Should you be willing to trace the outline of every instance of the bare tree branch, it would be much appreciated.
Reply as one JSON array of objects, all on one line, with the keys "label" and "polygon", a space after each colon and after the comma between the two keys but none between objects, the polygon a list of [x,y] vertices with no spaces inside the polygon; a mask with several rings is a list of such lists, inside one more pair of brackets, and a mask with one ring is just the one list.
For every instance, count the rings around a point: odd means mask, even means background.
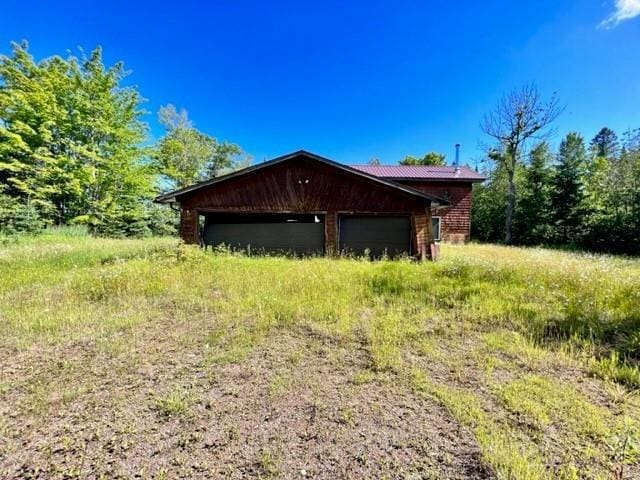
[{"label": "bare tree branch", "polygon": [[564,110],[555,93],[551,97],[547,102],[543,101],[535,84],[531,83],[504,95],[493,110],[485,114],[480,126],[483,132],[494,139],[497,144],[488,149],[489,157],[503,165],[508,173],[508,186],[506,212],[505,241],[508,245],[512,240],[512,232],[513,216],[516,200],[516,189],[514,179],[515,171],[529,141],[533,139],[540,140],[547,138],[556,132],[550,126]]}]

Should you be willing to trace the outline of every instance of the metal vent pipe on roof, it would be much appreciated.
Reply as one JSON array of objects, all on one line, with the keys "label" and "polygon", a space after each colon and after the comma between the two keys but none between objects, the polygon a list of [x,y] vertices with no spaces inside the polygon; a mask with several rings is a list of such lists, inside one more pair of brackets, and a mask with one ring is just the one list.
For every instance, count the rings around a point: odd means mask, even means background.
[{"label": "metal vent pipe on roof", "polygon": [[455,172],[456,174],[460,173],[459,153],[460,149],[460,145],[458,142],[455,146],[455,165],[454,163],[455,168]]}]

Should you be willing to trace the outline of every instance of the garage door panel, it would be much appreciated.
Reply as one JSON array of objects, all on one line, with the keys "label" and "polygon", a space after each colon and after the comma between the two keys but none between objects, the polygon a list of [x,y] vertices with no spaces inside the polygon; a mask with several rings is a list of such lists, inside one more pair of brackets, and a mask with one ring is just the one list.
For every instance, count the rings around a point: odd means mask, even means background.
[{"label": "garage door panel", "polygon": [[340,249],[344,251],[358,255],[363,255],[367,249],[373,257],[380,257],[385,254],[392,257],[411,252],[411,231],[410,220],[408,216],[357,216],[345,215],[340,217]]},{"label": "garage door panel", "polygon": [[225,244],[234,249],[250,250],[255,252],[309,254],[322,253],[324,249],[324,223],[302,223],[292,222],[290,223],[217,223],[206,225],[204,236],[204,240],[207,245],[216,245]]}]

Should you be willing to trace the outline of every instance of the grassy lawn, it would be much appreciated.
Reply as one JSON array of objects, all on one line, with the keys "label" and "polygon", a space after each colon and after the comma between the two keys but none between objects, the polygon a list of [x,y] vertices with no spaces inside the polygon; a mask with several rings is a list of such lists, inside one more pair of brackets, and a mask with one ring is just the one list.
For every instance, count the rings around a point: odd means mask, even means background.
[{"label": "grassy lawn", "polygon": [[640,478],[640,374],[635,362],[640,356],[640,260],[492,246],[443,246],[443,261],[431,263],[315,259],[251,258],[181,246],[175,239],[112,240],[57,234],[0,245],[0,478],[213,478],[488,478],[517,479]]}]

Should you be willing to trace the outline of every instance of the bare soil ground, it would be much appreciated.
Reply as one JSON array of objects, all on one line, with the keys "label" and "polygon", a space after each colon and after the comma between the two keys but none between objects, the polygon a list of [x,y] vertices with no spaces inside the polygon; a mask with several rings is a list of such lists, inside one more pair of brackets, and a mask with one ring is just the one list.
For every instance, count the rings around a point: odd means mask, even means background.
[{"label": "bare soil ground", "polygon": [[210,346],[192,336],[194,327],[168,321],[136,328],[126,334],[134,343],[104,345],[90,342],[45,349],[36,347],[20,352],[3,350],[1,417],[4,421],[0,449],[0,477],[5,478],[386,478],[428,478],[467,479],[492,477],[480,461],[479,449],[471,433],[459,425],[441,405],[415,393],[395,374],[372,375],[367,350],[356,345],[343,345],[330,338],[302,329],[274,334],[238,361],[224,362],[211,361]]}]

